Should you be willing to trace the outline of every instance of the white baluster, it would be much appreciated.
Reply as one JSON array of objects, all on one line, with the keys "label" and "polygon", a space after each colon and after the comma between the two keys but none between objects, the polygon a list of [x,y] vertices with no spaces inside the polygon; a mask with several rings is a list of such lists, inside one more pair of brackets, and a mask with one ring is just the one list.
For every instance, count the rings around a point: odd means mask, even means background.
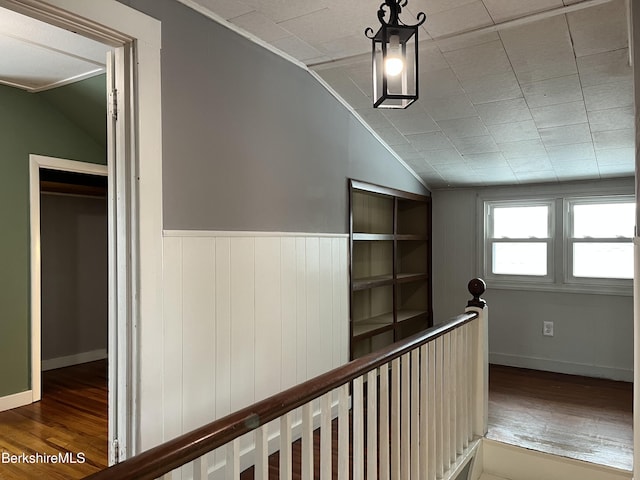
[{"label": "white baluster", "polygon": [[390,437],[391,447],[391,479],[400,479],[400,391],[400,359],[397,358],[392,361],[391,372],[391,433]]},{"label": "white baluster", "polygon": [[338,476],[338,480],[349,480],[349,451],[350,447],[349,432],[349,385],[345,384],[338,391]]},{"label": "white baluster", "polygon": [[411,351],[410,374],[411,378],[410,387],[411,394],[410,401],[410,445],[411,471],[410,478],[415,479],[419,479],[420,465],[420,429],[419,431],[420,420],[420,351],[418,347]]},{"label": "white baluster", "polygon": [[208,480],[208,462],[206,454],[198,458],[193,461],[193,480]]},{"label": "white baluster", "polygon": [[429,399],[428,397],[429,393],[428,357],[428,344],[420,346],[420,355],[419,368],[420,372],[419,411],[419,446],[420,470],[418,478],[421,480],[427,480],[428,476],[428,469],[427,467],[430,462],[429,453],[429,426],[430,420],[428,411]]},{"label": "white baluster", "polygon": [[458,376],[456,360],[457,354],[456,348],[457,342],[457,328],[446,335],[449,342],[449,363],[450,367],[449,369],[450,377],[448,377],[449,393],[447,402],[449,406],[449,454],[450,465],[454,463],[456,458],[457,446],[456,434],[457,430],[457,404],[456,400],[457,392],[457,378]]},{"label": "white baluster", "polygon": [[449,469],[451,457],[450,440],[450,418],[450,398],[451,400],[450,389],[451,368],[450,361],[450,340],[449,335],[445,335],[442,337],[443,341],[443,349],[442,353],[443,365],[443,376],[442,380],[443,392],[442,396],[443,422],[443,468],[445,472]]},{"label": "white baluster", "polygon": [[431,342],[427,345],[428,357],[428,402],[427,415],[428,429],[427,480],[435,480],[438,462],[437,453],[437,443],[438,439],[437,434],[437,383],[436,379],[437,377],[436,342]]},{"label": "white baluster", "polygon": [[255,430],[255,463],[254,476],[255,480],[268,480],[268,452],[267,425],[264,425]]},{"label": "white baluster", "polygon": [[238,480],[240,473],[239,448],[239,439],[237,438],[231,442],[227,444],[226,448],[227,452],[226,457],[225,480]]},{"label": "white baluster", "polygon": [[301,471],[303,480],[313,480],[314,475],[313,454],[313,428],[312,405],[312,401],[302,406],[302,440],[301,444],[302,454],[302,460]]},{"label": "white baluster", "polygon": [[359,377],[353,380],[353,404],[352,408],[353,422],[353,480],[364,480],[364,423],[363,400],[363,377]]},{"label": "white baluster", "polygon": [[292,420],[292,411],[280,417],[280,453],[279,462],[280,480],[292,480],[292,433],[291,428]]},{"label": "white baluster", "polygon": [[367,480],[377,480],[377,452],[378,448],[377,435],[377,384],[378,381],[377,368],[367,373],[367,461],[366,476]]},{"label": "white baluster", "polygon": [[320,401],[321,415],[320,440],[320,476],[321,480],[331,480],[332,476],[332,449],[331,408],[330,402],[331,396],[330,392],[321,397]]},{"label": "white baluster", "polygon": [[389,371],[388,364],[383,364],[379,369],[379,388],[380,392],[379,413],[379,474],[380,480],[390,480],[389,471],[390,473],[389,444],[390,446],[389,437]]},{"label": "white baluster", "polygon": [[436,367],[435,378],[436,385],[435,392],[435,402],[436,410],[434,418],[436,425],[436,476],[440,478],[444,476],[444,428],[443,424],[444,412],[443,389],[444,365],[443,338],[442,336],[435,340]]}]

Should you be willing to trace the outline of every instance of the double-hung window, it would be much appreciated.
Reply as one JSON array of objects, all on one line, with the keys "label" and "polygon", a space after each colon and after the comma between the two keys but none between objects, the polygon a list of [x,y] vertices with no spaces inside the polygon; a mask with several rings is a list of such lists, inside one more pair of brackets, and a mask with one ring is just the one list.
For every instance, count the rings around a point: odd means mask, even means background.
[{"label": "double-hung window", "polygon": [[488,278],[495,277],[522,279],[526,278],[536,281],[549,282],[552,278],[554,209],[552,201],[498,201],[485,203],[486,234],[485,249],[485,271]]},{"label": "double-hung window", "polygon": [[565,200],[567,217],[568,216],[565,254],[567,259],[566,278],[569,283],[612,283],[611,280],[633,279],[633,246],[632,242],[635,219],[635,203],[632,197],[626,196],[617,197],[604,197],[570,198]]},{"label": "double-hung window", "polygon": [[549,288],[573,291],[585,291],[599,293],[629,293],[633,276],[633,233],[635,221],[635,198],[631,195],[576,197],[570,196],[524,200],[484,200],[484,213],[483,275],[497,287],[508,288]]}]

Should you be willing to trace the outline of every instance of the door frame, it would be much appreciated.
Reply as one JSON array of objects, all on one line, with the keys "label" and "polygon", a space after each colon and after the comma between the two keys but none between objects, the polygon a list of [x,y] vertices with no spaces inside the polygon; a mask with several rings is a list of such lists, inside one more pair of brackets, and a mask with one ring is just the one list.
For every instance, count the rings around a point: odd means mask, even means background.
[{"label": "door frame", "polygon": [[[42,291],[41,284],[41,242],[40,173],[41,168],[77,173],[104,176],[108,176],[108,170],[106,165],[95,164],[39,155],[31,154],[29,160],[30,226],[30,253],[31,263],[30,267],[31,301],[31,376],[32,402],[40,401],[41,397],[41,298]],[[110,257],[112,252],[108,252]]]},{"label": "door frame", "polygon": [[[118,124],[115,144],[108,147],[110,153],[116,154],[114,178],[110,178],[119,207],[115,213],[115,248],[118,252],[116,267],[119,279],[126,279],[125,295],[116,299],[118,311],[125,314],[126,318],[117,318],[117,378],[108,380],[119,389],[114,397],[110,391],[109,448],[109,464],[117,463],[162,440],[162,422],[158,422],[157,400],[158,378],[162,376],[162,357],[156,346],[162,343],[162,141],[161,114],[161,69],[160,64],[161,22],[115,0],[101,0],[97,2],[79,2],[75,0],[0,0],[0,6],[74,32],[127,52],[124,59],[116,65],[116,74],[122,81],[118,99]],[[140,338],[139,331],[145,331],[145,339]]]}]

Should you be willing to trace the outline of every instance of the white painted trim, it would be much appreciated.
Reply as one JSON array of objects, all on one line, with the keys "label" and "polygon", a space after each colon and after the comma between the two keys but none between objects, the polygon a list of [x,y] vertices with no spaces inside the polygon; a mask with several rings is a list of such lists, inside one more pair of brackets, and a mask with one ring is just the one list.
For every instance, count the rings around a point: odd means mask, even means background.
[{"label": "white painted trim", "polygon": [[30,175],[29,184],[30,206],[30,263],[31,341],[31,389],[34,402],[41,400],[41,373],[42,369],[41,360],[41,250],[40,225],[41,221],[40,208],[40,178],[39,174],[40,168],[44,168],[88,174],[107,176],[107,166],[32,154],[29,159],[29,169]]},{"label": "white painted trim", "polygon": [[[162,318],[162,149],[160,48],[161,44],[161,22],[115,0],[102,0],[98,2],[79,2],[75,0],[0,0],[0,5],[115,47],[132,46],[135,55],[126,79],[131,90],[127,102],[131,114],[126,127],[133,138],[126,151],[131,155],[129,175],[137,200],[130,208],[133,248],[130,256],[131,298],[135,299],[131,308],[131,320],[123,329],[123,335],[128,336],[129,344],[120,346],[130,355],[131,362],[127,365],[126,378],[118,383],[127,389],[125,403],[113,407],[118,414],[120,458],[125,458],[162,441],[162,428],[157,420],[155,403],[158,397],[154,383],[162,366],[161,355],[156,348],[162,329],[155,324]],[[138,339],[137,332],[142,329],[148,332],[143,343]],[[127,218],[118,218],[121,227],[125,227]],[[144,376],[139,373],[140,364],[145,364]]]},{"label": "white painted trim", "polygon": [[501,478],[527,480],[632,480],[631,472],[623,470],[530,450],[490,440],[485,438],[483,442],[482,451],[484,468],[484,472]]},{"label": "white painted trim", "polygon": [[42,361],[42,371],[46,371],[95,361],[107,359],[108,355],[106,349],[97,349],[99,350],[88,351],[70,355],[43,360]]},{"label": "white painted trim", "polygon": [[267,237],[271,238],[294,237],[329,238],[349,238],[349,234],[333,233],[290,232],[250,231],[219,231],[197,230],[163,230],[163,237],[232,237]]},{"label": "white painted trim", "polygon": [[568,374],[610,379],[613,380],[631,382],[634,380],[633,375],[633,370],[620,368],[577,363],[536,357],[531,357],[493,352],[489,354],[489,363],[514,367],[531,369]]},{"label": "white painted trim", "polygon": [[29,404],[33,402],[33,394],[32,390],[22,392],[2,397],[0,397],[0,412],[20,407]]}]

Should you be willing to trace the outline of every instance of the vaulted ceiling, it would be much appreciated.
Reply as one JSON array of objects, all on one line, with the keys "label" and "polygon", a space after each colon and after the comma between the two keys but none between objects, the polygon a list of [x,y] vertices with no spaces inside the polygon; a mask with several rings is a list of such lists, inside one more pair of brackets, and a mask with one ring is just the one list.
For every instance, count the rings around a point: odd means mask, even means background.
[{"label": "vaulted ceiling", "polygon": [[633,79],[629,51],[628,0],[410,0],[402,12],[406,23],[415,23],[416,14],[422,10],[428,18],[420,30],[420,100],[406,110],[380,110],[372,108],[371,87],[370,42],[363,34],[366,27],[378,28],[376,12],[382,0],[194,0],[218,17],[309,66],[355,110],[386,144],[432,188],[451,186],[513,184],[591,179],[634,175]]}]

